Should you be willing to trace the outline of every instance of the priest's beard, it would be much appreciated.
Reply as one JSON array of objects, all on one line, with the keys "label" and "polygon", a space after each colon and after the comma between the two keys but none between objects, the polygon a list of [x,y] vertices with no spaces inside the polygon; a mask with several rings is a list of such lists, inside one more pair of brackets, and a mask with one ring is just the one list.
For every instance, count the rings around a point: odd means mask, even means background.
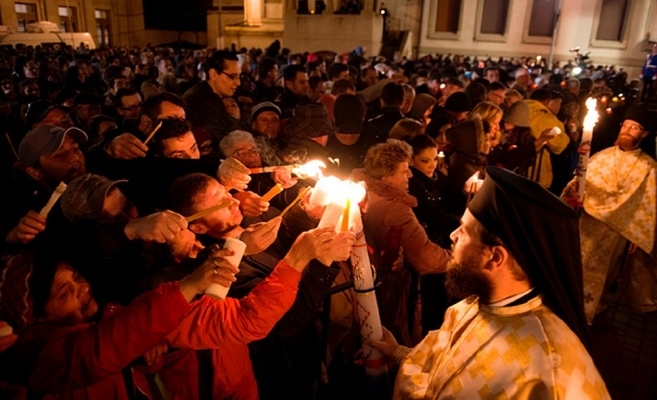
[{"label": "priest's beard", "polygon": [[641,136],[637,138],[627,134],[620,134],[617,139],[615,143],[616,146],[625,151],[630,151],[636,149],[639,145],[642,139]]},{"label": "priest's beard", "polygon": [[452,258],[448,263],[445,282],[445,287],[449,296],[459,299],[462,299],[472,295],[477,295],[484,304],[489,302],[491,291],[489,280],[484,274],[482,268],[477,258],[470,256],[465,256],[459,264]]}]

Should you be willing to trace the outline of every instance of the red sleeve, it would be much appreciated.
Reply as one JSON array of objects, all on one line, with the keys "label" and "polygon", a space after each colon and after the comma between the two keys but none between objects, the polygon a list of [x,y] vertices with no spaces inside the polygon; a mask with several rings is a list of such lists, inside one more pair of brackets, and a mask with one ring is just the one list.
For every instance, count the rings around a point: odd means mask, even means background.
[{"label": "red sleeve", "polygon": [[[83,324],[56,329],[47,334],[40,332],[38,336],[46,340],[39,353],[29,378],[31,388],[38,393],[60,393],[87,386],[101,381],[117,373],[135,359],[157,344],[164,340],[167,334],[174,330],[191,307],[182,295],[177,282],[165,284],[136,298],[131,305],[120,309],[114,314],[102,319],[98,324]],[[37,346],[41,344],[29,340],[23,345],[29,353],[29,346]],[[45,328],[37,324],[34,329]]]},{"label": "red sleeve", "polygon": [[265,337],[271,330],[275,324],[292,305],[296,296],[301,273],[284,262],[280,261],[270,276],[257,285],[247,296],[239,300],[232,298],[217,300],[206,296],[194,305],[177,330],[167,337],[172,346],[197,349],[209,349],[228,344],[245,344]]}]

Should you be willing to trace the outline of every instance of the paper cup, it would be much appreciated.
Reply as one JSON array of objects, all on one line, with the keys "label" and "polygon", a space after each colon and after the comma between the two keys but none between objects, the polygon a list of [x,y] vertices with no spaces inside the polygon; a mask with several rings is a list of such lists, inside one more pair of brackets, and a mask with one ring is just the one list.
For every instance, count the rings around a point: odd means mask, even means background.
[{"label": "paper cup", "polygon": [[[238,267],[244,254],[246,248],[246,244],[238,239],[228,238],[225,242],[223,248],[227,248],[233,250],[234,255],[226,257],[224,258],[228,261],[233,265]],[[205,294],[215,298],[221,299],[225,299],[228,292],[230,288],[217,284],[212,284],[206,289]]]}]

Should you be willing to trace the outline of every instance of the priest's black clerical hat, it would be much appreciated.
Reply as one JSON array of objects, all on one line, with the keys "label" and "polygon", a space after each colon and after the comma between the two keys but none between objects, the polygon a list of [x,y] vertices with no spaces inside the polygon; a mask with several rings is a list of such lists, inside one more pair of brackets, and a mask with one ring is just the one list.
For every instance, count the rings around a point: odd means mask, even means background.
[{"label": "priest's black clerical hat", "polygon": [[584,311],[580,243],[578,222],[579,214],[564,202],[537,183],[507,170],[489,166],[486,170],[486,178],[480,190],[468,205],[469,211],[488,231],[497,236],[523,269],[534,285],[543,295],[545,304],[567,324],[579,337],[584,344],[588,346],[589,336]]}]

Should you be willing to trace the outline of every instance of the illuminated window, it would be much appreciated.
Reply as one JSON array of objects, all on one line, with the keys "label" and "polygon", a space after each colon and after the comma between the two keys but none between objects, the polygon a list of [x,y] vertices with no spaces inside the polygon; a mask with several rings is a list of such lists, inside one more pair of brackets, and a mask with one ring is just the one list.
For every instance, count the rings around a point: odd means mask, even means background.
[{"label": "illuminated window", "polygon": [[17,17],[17,27],[19,32],[27,32],[27,24],[37,22],[37,13],[36,4],[22,3],[15,3],[15,9]]},{"label": "illuminated window", "polygon": [[60,25],[60,30],[63,32],[78,32],[79,28],[77,16],[77,7],[67,7],[59,6],[58,9]]},{"label": "illuminated window", "polygon": [[96,21],[96,29],[97,41],[99,45],[110,45],[110,24],[109,11],[105,10],[95,10],[94,14]]}]

